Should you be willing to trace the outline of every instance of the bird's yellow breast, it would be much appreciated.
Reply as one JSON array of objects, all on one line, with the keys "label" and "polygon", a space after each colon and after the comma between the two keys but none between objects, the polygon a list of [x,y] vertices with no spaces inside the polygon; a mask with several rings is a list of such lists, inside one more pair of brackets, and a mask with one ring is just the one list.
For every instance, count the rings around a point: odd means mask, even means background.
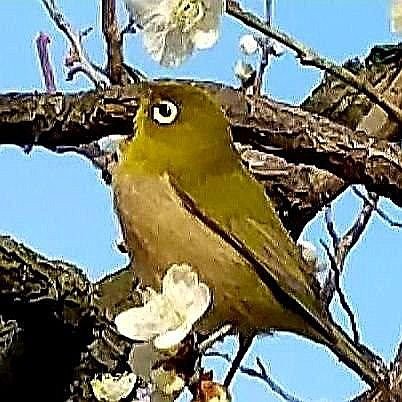
[{"label": "bird's yellow breast", "polygon": [[128,249],[134,254],[134,271],[140,277],[144,284],[159,290],[164,274],[172,263],[189,263],[198,274],[201,280],[209,286],[213,294],[213,306],[205,318],[200,321],[199,329],[211,330],[229,321],[237,325],[243,333],[272,329],[287,330],[303,334],[306,326],[303,319],[282,306],[246,261],[224,240],[186,210],[167,179],[162,177],[131,176],[127,174],[115,181],[115,190],[117,206],[123,227]]}]

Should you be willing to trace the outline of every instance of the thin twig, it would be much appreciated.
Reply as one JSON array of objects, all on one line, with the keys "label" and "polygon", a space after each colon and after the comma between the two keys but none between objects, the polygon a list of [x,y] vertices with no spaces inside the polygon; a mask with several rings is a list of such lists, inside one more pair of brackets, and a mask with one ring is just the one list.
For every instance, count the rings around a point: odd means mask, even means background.
[{"label": "thin twig", "polygon": [[354,343],[359,344],[359,335],[355,318],[352,310],[347,301],[340,284],[340,271],[338,267],[334,257],[331,253],[328,246],[321,239],[320,241],[326,252],[331,264],[330,264],[332,271],[335,274],[333,275],[335,287],[337,291],[341,305],[345,311],[349,318],[353,334]]},{"label": "thin twig", "polygon": [[[376,205],[377,201],[375,199],[371,199],[371,200],[362,193],[356,186],[352,186],[352,189],[354,193],[366,202],[370,204],[374,207],[375,212],[377,212],[379,216],[387,222],[391,227],[402,228],[402,223],[396,221],[392,219],[382,210],[377,206]],[[380,197],[376,195],[376,197],[378,197],[379,198]]]},{"label": "thin twig", "polygon": [[328,205],[325,210],[325,218],[327,230],[332,240],[334,250],[335,249],[337,248],[340,241],[339,237],[337,234],[334,223],[333,218],[331,205]]},{"label": "thin twig", "polygon": [[311,49],[307,47],[300,42],[286,34],[270,26],[253,14],[242,9],[237,1],[231,0],[226,0],[226,12],[246,25],[276,40],[296,52],[301,64],[304,65],[313,66],[329,73],[343,81],[367,96],[369,100],[381,107],[389,116],[392,119],[398,123],[402,123],[402,111],[401,109],[385,99],[382,95],[378,93],[373,85],[355,75],[348,70],[320,56]]},{"label": "thin twig", "polygon": [[[265,73],[270,61],[270,41],[269,37],[264,37],[263,42],[262,49],[262,53],[259,67],[258,72],[256,76],[254,88],[254,94],[258,96],[261,94],[262,85],[264,74]],[[274,0],[265,0],[265,4],[266,22],[268,26],[272,26],[273,12],[273,4]]]},{"label": "thin twig", "polygon": [[223,326],[216,331],[212,333],[209,337],[198,345],[198,349],[200,353],[203,353],[208,349],[216,342],[223,339],[226,336],[233,331],[233,326],[229,324]]},{"label": "thin twig", "polygon": [[73,52],[76,57],[74,61],[68,76],[70,79],[78,72],[82,72],[94,83],[96,87],[103,87],[110,86],[110,80],[93,65],[89,60],[81,44],[81,35],[74,32],[70,24],[65,19],[63,15],[56,5],[55,0],[42,0],[42,3],[48,12],[51,18],[59,29],[65,34],[70,43]]},{"label": "thin twig", "polygon": [[228,389],[243,360],[245,356],[250,349],[255,336],[250,335],[246,335],[246,336],[239,332],[239,347],[237,353],[232,361],[228,371],[225,377],[223,384]]},{"label": "thin twig", "polygon": [[40,32],[36,40],[38,55],[46,88],[48,94],[54,94],[56,91],[55,81],[54,78],[53,69],[50,61],[48,45],[50,44],[50,38],[46,33]]},{"label": "thin twig", "polygon": [[[278,384],[271,378],[261,360],[257,356],[256,361],[259,369],[258,371],[254,369],[242,366],[238,367],[240,372],[249,376],[255,378],[262,380],[272,391],[281,397],[287,402],[302,402],[302,400],[295,397],[291,395],[287,392]],[[205,354],[205,356],[214,357],[219,357],[225,359],[228,363],[232,363],[231,357],[227,354],[222,353],[214,351],[212,351]]]},{"label": "thin twig", "polygon": [[[334,252],[334,260],[339,274],[342,274],[346,258],[352,249],[361,237],[370,220],[378,202],[378,196],[371,194],[371,201],[364,201],[363,207],[351,228],[341,237],[338,236],[335,229],[333,221],[331,207],[327,207],[325,214],[326,225],[332,241]],[[332,269],[329,273],[324,285],[322,293],[327,304],[328,305],[331,301],[337,287],[335,273]]]}]

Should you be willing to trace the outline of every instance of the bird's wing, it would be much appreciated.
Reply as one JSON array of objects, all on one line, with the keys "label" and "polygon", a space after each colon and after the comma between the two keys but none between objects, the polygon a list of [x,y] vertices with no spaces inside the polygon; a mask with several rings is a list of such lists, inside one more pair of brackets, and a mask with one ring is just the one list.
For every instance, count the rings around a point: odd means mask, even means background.
[{"label": "bird's wing", "polygon": [[[262,186],[246,173],[237,172],[229,177],[209,177],[206,187],[201,185],[188,191],[185,184],[168,174],[170,183],[186,209],[231,245],[244,258],[249,262],[263,282],[276,294],[277,298],[294,310],[298,310],[319,332],[328,332],[326,321],[327,313],[319,299],[319,286],[310,266],[302,259],[300,251],[290,237],[277,216],[270,201],[265,197]],[[211,203],[211,198],[216,201]]]}]

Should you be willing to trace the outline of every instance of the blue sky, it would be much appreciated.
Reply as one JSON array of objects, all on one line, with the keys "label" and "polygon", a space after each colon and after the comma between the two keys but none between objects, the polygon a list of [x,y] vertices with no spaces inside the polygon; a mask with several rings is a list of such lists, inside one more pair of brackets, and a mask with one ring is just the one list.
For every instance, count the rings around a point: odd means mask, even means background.
[{"label": "blue sky", "polygon": [[[49,257],[65,259],[83,268],[91,278],[98,278],[123,266],[126,261],[115,246],[119,231],[116,217],[113,212],[111,191],[101,182],[99,173],[84,159],[74,155],[55,155],[37,147],[28,155],[11,146],[2,146],[0,150],[0,180],[3,190],[0,200],[0,233],[9,234]],[[362,340],[389,362],[395,353],[401,333],[402,314],[398,295],[402,279],[400,233],[388,227],[376,216],[358,247],[348,260],[343,283],[348,299],[358,318]],[[274,22],[282,29],[331,59],[340,62],[357,55],[364,56],[374,44],[395,43],[400,39],[389,32],[389,0],[278,0]],[[64,81],[63,60],[66,50],[66,43],[62,35],[56,30],[38,0],[2,0],[0,4],[0,31],[2,39],[2,60],[0,64],[0,92],[44,90],[35,52],[34,40],[39,31],[48,32],[52,38],[51,50],[56,72],[58,89],[69,92],[88,89],[89,83],[82,77],[70,83]],[[306,401],[343,401],[364,389],[364,384],[323,348],[287,334],[258,340],[246,362],[252,366],[256,355],[265,360],[273,377],[289,391]],[[224,17],[221,39],[212,50],[199,53],[177,70],[162,69],[145,54],[139,37],[130,38],[126,44],[127,61],[154,77],[192,77],[234,84],[233,66],[239,57],[238,38],[248,30],[229,17]],[[313,69],[300,67],[291,53],[274,62],[267,75],[267,92],[275,99],[295,104],[303,99],[320,79],[321,74]],[[83,29],[89,26],[98,27],[97,0],[78,1],[60,0],[59,4],[74,27]],[[239,374],[234,387],[235,400],[281,401],[261,384]],[[353,219],[361,202],[349,194],[337,202],[335,210],[337,226],[344,231]],[[85,42],[90,56],[99,63],[103,62],[103,43],[97,29]],[[327,239],[320,214],[303,235],[318,245],[320,238]],[[402,212],[383,199],[381,206],[395,219],[402,220]],[[263,1],[245,0],[241,4],[259,13],[263,13]],[[223,374],[223,364],[213,361],[218,374]],[[341,323],[345,319],[335,304],[334,309]],[[227,341],[227,348],[233,347],[233,342]]]}]

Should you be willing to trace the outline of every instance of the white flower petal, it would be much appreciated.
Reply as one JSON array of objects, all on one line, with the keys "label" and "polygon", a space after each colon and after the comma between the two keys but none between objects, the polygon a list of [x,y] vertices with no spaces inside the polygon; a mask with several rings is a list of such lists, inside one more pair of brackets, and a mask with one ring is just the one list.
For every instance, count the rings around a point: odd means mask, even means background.
[{"label": "white flower petal", "polygon": [[238,60],[236,64],[234,70],[236,77],[240,79],[242,81],[246,81],[250,79],[255,72],[255,70],[251,64],[247,64],[242,60]]},{"label": "white flower petal", "polygon": [[99,401],[111,401],[109,402],[119,401],[129,395],[133,389],[137,378],[134,373],[124,373],[121,375],[113,376],[110,374],[106,374],[102,375],[101,379],[95,379],[91,381],[91,384],[94,395]]},{"label": "white flower petal", "polygon": [[402,31],[402,5],[400,1],[401,0],[392,0],[391,9],[391,32],[396,33],[401,33]]},{"label": "white flower petal", "polygon": [[212,30],[205,31],[199,30],[195,32],[193,38],[192,38],[195,48],[199,49],[201,50],[210,48],[214,46],[217,41],[219,37],[219,33],[217,29],[210,29]]},{"label": "white flower petal", "polygon": [[162,295],[149,288],[143,294],[144,306],[131,308],[116,316],[115,321],[118,331],[126,337],[136,340],[148,341],[154,338],[154,345],[160,349],[169,349],[180,343],[191,330],[194,323],[203,315],[210,305],[211,297],[210,291],[206,284],[198,282],[198,275],[192,271],[190,266],[186,264],[174,264],[167,271],[162,282]]},{"label": "white flower petal", "polygon": [[144,31],[144,45],[146,49],[153,59],[159,63],[162,58],[162,56],[165,48],[166,32],[156,32],[158,33]]},{"label": "white flower petal", "polygon": [[274,56],[279,57],[283,55],[286,51],[287,50],[285,46],[276,40],[271,39],[270,41],[272,49]]},{"label": "white flower petal", "polygon": [[144,44],[153,59],[165,66],[172,67],[178,66],[192,54],[195,49],[204,49],[212,47],[218,39],[218,29],[223,10],[223,0],[197,0],[193,1],[187,0],[126,0],[127,6],[136,22],[143,28]]},{"label": "white flower petal", "polygon": [[136,22],[143,26],[147,21],[154,16],[159,16],[163,17],[166,21],[169,17],[169,10],[173,1],[171,0],[125,0],[126,5],[132,16]]},{"label": "white flower petal", "polygon": [[252,55],[252,54],[256,53],[259,47],[258,43],[254,37],[254,36],[250,34],[246,34],[241,37],[239,43],[240,48],[242,52],[248,55]]},{"label": "white flower petal", "polygon": [[183,33],[180,31],[172,30],[167,33],[165,37],[165,41],[162,53],[159,61],[161,65],[169,67],[176,67],[181,64],[193,53],[194,47],[190,36]]},{"label": "white flower petal", "polygon": [[155,327],[153,330],[152,326],[146,327],[143,322],[144,319],[147,319],[148,314],[143,307],[139,308],[132,308],[122,312],[115,317],[115,322],[118,332],[124,336],[131,339],[141,341],[147,341],[151,339],[158,333]]},{"label": "white flower petal", "polygon": [[120,143],[123,141],[127,138],[127,136],[121,135],[108,135],[110,136],[103,137],[97,141],[98,144],[100,148],[103,152],[108,152],[112,153],[118,151]]},{"label": "white flower petal", "polygon": [[155,336],[172,328],[174,328],[180,325],[182,321],[182,319],[175,310],[168,299],[159,294],[154,294],[145,306],[131,308],[118,314],[115,319],[115,323],[118,331],[123,335],[133,340],[146,341],[150,340]]},{"label": "white flower petal", "polygon": [[200,283],[197,289],[193,289],[193,303],[187,307],[185,315],[186,322],[193,324],[201,318],[208,309],[210,305],[211,301],[211,294],[208,286],[203,283]]},{"label": "white flower petal", "polygon": [[186,322],[179,327],[175,329],[170,330],[157,336],[154,340],[154,346],[158,349],[164,350],[168,350],[173,348],[177,346],[188,334],[192,330],[192,325]]},{"label": "white flower petal", "polygon": [[178,376],[174,370],[164,370],[163,367],[160,367],[152,371],[151,376],[152,382],[156,387],[166,395],[172,395],[177,392],[181,391],[184,388],[185,384],[184,380],[179,376]]},{"label": "white flower petal", "polygon": [[220,0],[204,0],[204,4],[206,11],[204,17],[197,26],[197,28],[202,30],[207,31],[214,29],[217,29],[220,23],[220,19],[223,14],[224,10],[224,1]]},{"label": "white flower petal", "polygon": [[170,299],[172,304],[179,314],[184,317],[187,322],[192,325],[203,315],[209,306],[211,298],[209,289],[205,284],[198,281],[198,275],[191,270],[191,266],[184,264],[180,265],[174,264],[167,271],[163,279],[162,290],[163,294]]}]

